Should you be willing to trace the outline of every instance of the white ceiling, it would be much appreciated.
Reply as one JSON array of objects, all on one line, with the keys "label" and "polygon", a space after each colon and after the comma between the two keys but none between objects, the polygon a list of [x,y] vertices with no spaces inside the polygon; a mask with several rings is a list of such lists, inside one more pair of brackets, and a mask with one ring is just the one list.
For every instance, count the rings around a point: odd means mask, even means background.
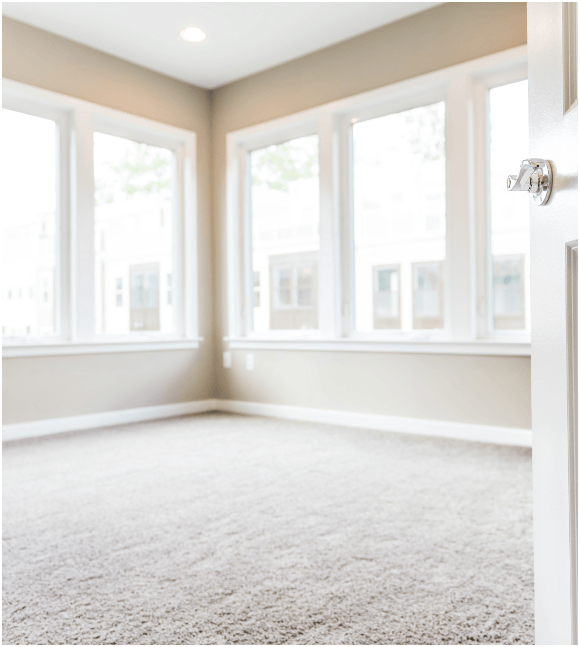
[{"label": "white ceiling", "polygon": [[[2,2],[2,14],[173,77],[206,88],[213,88],[328,46],[442,3],[436,2],[178,2]],[[187,26],[198,26],[207,33],[207,39],[201,43],[187,43],[179,37],[179,32]]]}]

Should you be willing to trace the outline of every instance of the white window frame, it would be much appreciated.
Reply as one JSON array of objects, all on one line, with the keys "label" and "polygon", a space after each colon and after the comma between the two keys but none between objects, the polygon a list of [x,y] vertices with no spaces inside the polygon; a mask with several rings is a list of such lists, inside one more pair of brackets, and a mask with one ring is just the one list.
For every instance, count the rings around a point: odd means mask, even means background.
[{"label": "white window frame", "polygon": [[[519,62],[515,61],[514,64],[483,72],[475,77],[474,90],[475,101],[474,156],[476,177],[485,177],[485,184],[476,186],[475,214],[476,234],[476,259],[478,270],[476,291],[477,297],[477,333],[479,337],[495,340],[509,340],[530,337],[530,304],[529,255],[526,266],[527,274],[526,287],[526,331],[511,330],[497,331],[493,330],[493,273],[491,259],[491,210],[489,185],[490,181],[490,144],[489,93],[491,89],[527,79],[527,61]],[[528,157],[529,151],[522,151],[522,160]]]},{"label": "white window frame", "polygon": [[[55,296],[55,336],[39,338],[3,338],[3,357],[122,352],[198,348],[201,338],[198,331],[198,287],[196,153],[196,133],[98,105],[3,78],[3,107],[25,113],[55,120],[59,126],[57,232]],[[132,333],[125,335],[96,334],[95,329],[93,132],[100,132],[170,149],[174,152],[174,234],[172,292],[175,327],[173,334],[153,333]]]},{"label": "white window frame", "polygon": [[[278,119],[226,134],[227,172],[227,276],[228,334],[224,339],[232,349],[328,350],[474,354],[530,356],[531,352],[530,337],[518,331],[492,332],[489,326],[490,291],[488,285],[489,274],[488,133],[487,94],[490,88],[527,77],[527,47],[522,46]],[[352,119],[361,120],[433,103],[443,99],[446,103],[446,179],[447,199],[445,281],[445,329],[441,331],[415,331],[411,333],[383,330],[362,334],[354,330],[354,287],[352,191]],[[319,331],[272,331],[258,334],[251,330],[251,247],[249,201],[249,153],[253,150],[313,133],[319,136],[320,220],[319,287]]]}]

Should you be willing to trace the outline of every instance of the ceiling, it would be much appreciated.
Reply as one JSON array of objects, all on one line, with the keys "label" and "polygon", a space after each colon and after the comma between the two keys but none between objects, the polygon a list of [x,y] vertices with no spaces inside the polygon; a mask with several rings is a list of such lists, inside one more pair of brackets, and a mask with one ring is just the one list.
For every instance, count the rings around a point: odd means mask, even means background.
[{"label": "ceiling", "polygon": [[[443,3],[436,2],[117,2],[3,2],[2,14],[178,79],[210,89],[274,66]],[[198,26],[207,33],[207,39],[200,43],[188,43],[179,38],[179,32],[187,26]]]}]

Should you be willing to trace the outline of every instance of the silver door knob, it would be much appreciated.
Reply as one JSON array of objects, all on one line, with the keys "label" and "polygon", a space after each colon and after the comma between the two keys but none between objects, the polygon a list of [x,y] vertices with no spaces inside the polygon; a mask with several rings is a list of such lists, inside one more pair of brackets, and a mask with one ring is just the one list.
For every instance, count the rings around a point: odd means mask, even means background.
[{"label": "silver door knob", "polygon": [[550,161],[537,158],[522,160],[519,175],[508,175],[507,182],[507,191],[524,191],[533,195],[535,203],[541,206],[546,204],[550,197],[552,189],[552,181],[553,175]]}]

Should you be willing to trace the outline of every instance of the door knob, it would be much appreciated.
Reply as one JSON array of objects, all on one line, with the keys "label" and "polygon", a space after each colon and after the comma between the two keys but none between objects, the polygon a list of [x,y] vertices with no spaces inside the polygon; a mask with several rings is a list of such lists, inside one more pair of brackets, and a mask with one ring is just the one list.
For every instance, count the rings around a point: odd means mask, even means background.
[{"label": "door knob", "polygon": [[550,161],[537,158],[522,160],[519,175],[508,175],[507,182],[507,191],[524,191],[532,194],[536,204],[540,206],[545,205],[551,196],[553,175]]}]

